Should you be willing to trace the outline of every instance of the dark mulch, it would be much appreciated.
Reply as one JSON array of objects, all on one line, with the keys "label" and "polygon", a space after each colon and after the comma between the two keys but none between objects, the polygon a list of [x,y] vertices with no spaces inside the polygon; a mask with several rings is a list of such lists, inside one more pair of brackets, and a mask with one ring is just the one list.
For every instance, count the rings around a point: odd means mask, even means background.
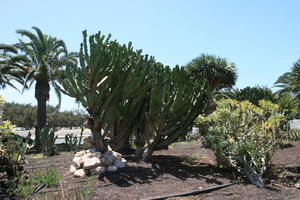
[{"label": "dark mulch", "polygon": [[[94,189],[90,199],[145,199],[200,189],[237,181],[243,181],[242,184],[232,186],[209,193],[186,197],[169,198],[174,200],[199,199],[256,199],[300,199],[300,190],[294,186],[295,180],[286,180],[287,175],[276,179],[269,183],[267,188],[258,188],[245,182],[245,180],[240,180],[233,174],[214,166],[214,158],[213,153],[209,150],[201,148],[201,142],[197,142],[189,144],[181,144],[175,145],[171,150],[161,150],[156,152],[149,163],[142,162],[136,163],[131,155],[126,156],[128,163],[128,167],[115,173],[108,173],[101,177],[75,178],[68,174],[69,166],[73,158],[73,154],[64,152],[59,155],[45,159],[30,159],[29,164],[24,167],[28,171],[48,166],[55,166],[61,174],[63,178],[63,190],[72,192],[74,188],[80,187],[85,189],[92,188]],[[291,172],[295,174],[299,173],[298,168],[300,165],[300,142],[292,142],[274,155],[272,162],[278,172]],[[61,190],[61,188],[44,188],[41,192],[47,192],[48,195]],[[36,195],[35,199],[40,198]]]}]

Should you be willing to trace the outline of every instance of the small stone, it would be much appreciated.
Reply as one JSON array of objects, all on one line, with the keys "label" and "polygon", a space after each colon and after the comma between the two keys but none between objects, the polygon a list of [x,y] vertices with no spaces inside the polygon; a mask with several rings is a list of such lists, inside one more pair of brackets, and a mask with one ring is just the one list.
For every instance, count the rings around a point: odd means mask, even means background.
[{"label": "small stone", "polygon": [[102,166],[98,166],[98,167],[90,169],[91,174],[94,175],[99,175],[105,173],[106,169],[106,167]]},{"label": "small stone", "polygon": [[122,168],[126,167],[126,163],[124,162],[121,161],[123,160],[115,160],[114,164],[113,165],[119,169]]},{"label": "small stone", "polygon": [[92,157],[93,153],[89,152],[87,153],[83,156],[88,157],[90,158],[93,157],[93,155]]},{"label": "small stone", "polygon": [[108,151],[112,151],[112,149],[110,145],[108,145]]},{"label": "small stone", "polygon": [[122,160],[122,154],[118,153],[119,152],[112,151],[113,155],[114,156],[116,160]]},{"label": "small stone", "polygon": [[102,155],[101,152],[94,152],[93,154],[92,152],[92,157],[96,157],[100,159]]},{"label": "small stone", "polygon": [[77,169],[81,168],[82,165],[80,161],[81,159],[81,157],[74,157],[73,160],[74,164],[76,168]]},{"label": "small stone", "polygon": [[122,162],[127,163],[127,160],[124,158],[122,158]]},{"label": "small stone", "polygon": [[76,169],[75,165],[70,165],[70,168],[69,173],[71,174],[75,174],[73,173],[77,170]]},{"label": "small stone", "polygon": [[114,158],[113,153],[112,151],[108,151],[106,152],[102,155],[101,160],[105,166],[108,166],[113,164],[115,160],[115,156]]},{"label": "small stone", "polygon": [[96,148],[94,147],[92,148],[91,148],[87,150],[86,149],[86,153],[95,153],[96,152]]},{"label": "small stone", "polygon": [[91,158],[85,158],[84,160],[83,169],[89,169],[94,168],[100,165],[101,164],[101,160],[100,162],[99,158],[93,157]]},{"label": "small stone", "polygon": [[112,172],[118,171],[116,170],[119,168],[115,167],[117,166],[111,165],[107,167],[107,171]]},{"label": "small stone", "polygon": [[84,169],[79,169],[74,172],[74,177],[85,177],[86,176],[85,171]]},{"label": "small stone", "polygon": [[299,182],[294,185],[297,189],[300,189],[300,182]]},{"label": "small stone", "polygon": [[74,156],[77,157],[82,157],[85,153],[85,151],[83,149],[82,151],[76,152]]}]

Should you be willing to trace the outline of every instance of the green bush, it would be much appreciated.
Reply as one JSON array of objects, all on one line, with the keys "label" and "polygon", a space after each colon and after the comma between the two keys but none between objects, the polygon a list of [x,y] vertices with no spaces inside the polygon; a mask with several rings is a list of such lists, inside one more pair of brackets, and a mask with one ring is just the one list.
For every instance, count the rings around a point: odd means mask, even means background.
[{"label": "green bush", "polygon": [[259,106],[256,106],[247,101],[240,102],[232,99],[221,99],[217,104],[217,109],[213,113],[206,117],[200,116],[197,118],[196,123],[199,124],[205,123],[209,125],[208,133],[205,137],[207,144],[215,153],[218,164],[224,167],[227,167],[236,170],[246,176],[250,182],[259,186],[263,186],[264,184],[262,178],[273,153],[286,141],[288,128],[285,116],[279,113],[279,106],[268,101],[264,100],[259,101]]},{"label": "green bush", "polygon": [[13,181],[11,187],[12,193],[18,197],[25,198],[31,195],[32,195],[34,189],[37,183],[38,183],[35,177],[30,176],[26,174],[22,174],[17,176],[16,176]]},{"label": "green bush", "polygon": [[37,150],[42,152],[47,156],[52,156],[56,154],[57,152],[55,144],[55,142],[57,138],[57,136],[55,136],[54,131],[56,129],[48,127],[43,127],[45,128],[37,129],[36,130],[36,137],[37,137],[35,141],[36,143],[35,145]]},{"label": "green bush", "polygon": [[21,169],[21,164],[23,164],[25,160],[25,155],[27,147],[27,144],[19,137],[12,133],[12,131],[13,125],[8,121],[4,121],[0,126],[0,172],[2,173],[6,173],[10,177],[15,176],[22,168]]}]

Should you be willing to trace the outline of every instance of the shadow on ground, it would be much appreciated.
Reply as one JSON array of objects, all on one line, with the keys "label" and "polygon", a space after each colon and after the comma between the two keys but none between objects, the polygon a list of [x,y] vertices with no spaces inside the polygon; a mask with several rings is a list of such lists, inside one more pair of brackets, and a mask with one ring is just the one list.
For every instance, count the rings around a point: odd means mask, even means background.
[{"label": "shadow on ground", "polygon": [[[141,162],[136,166],[129,166],[125,168],[114,173],[106,173],[99,177],[100,182],[106,180],[121,187],[127,187],[131,186],[135,184],[149,184],[153,182],[153,180],[158,181],[165,179],[175,179],[183,181],[189,178],[195,178],[205,180],[206,183],[222,184],[223,183],[217,180],[218,177],[233,179],[233,175],[221,169],[215,167],[206,163],[191,163],[187,162],[184,158],[176,156],[158,155],[152,157],[151,161],[148,163]],[[127,161],[134,158],[127,157]]]}]

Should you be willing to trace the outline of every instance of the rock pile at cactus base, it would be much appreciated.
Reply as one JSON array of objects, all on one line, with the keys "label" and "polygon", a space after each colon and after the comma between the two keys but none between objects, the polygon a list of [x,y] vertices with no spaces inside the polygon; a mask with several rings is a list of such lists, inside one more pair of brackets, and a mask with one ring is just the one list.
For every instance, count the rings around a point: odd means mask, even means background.
[{"label": "rock pile at cactus base", "polygon": [[96,152],[95,148],[91,148],[91,149],[79,151],[80,152],[75,153],[73,161],[74,164],[71,165],[69,170],[70,174],[72,174],[76,177],[84,177],[88,175],[99,175],[107,171],[112,172],[114,172],[121,168],[127,167],[126,166],[127,161],[124,159],[120,153],[110,150],[102,154],[101,152]]}]

